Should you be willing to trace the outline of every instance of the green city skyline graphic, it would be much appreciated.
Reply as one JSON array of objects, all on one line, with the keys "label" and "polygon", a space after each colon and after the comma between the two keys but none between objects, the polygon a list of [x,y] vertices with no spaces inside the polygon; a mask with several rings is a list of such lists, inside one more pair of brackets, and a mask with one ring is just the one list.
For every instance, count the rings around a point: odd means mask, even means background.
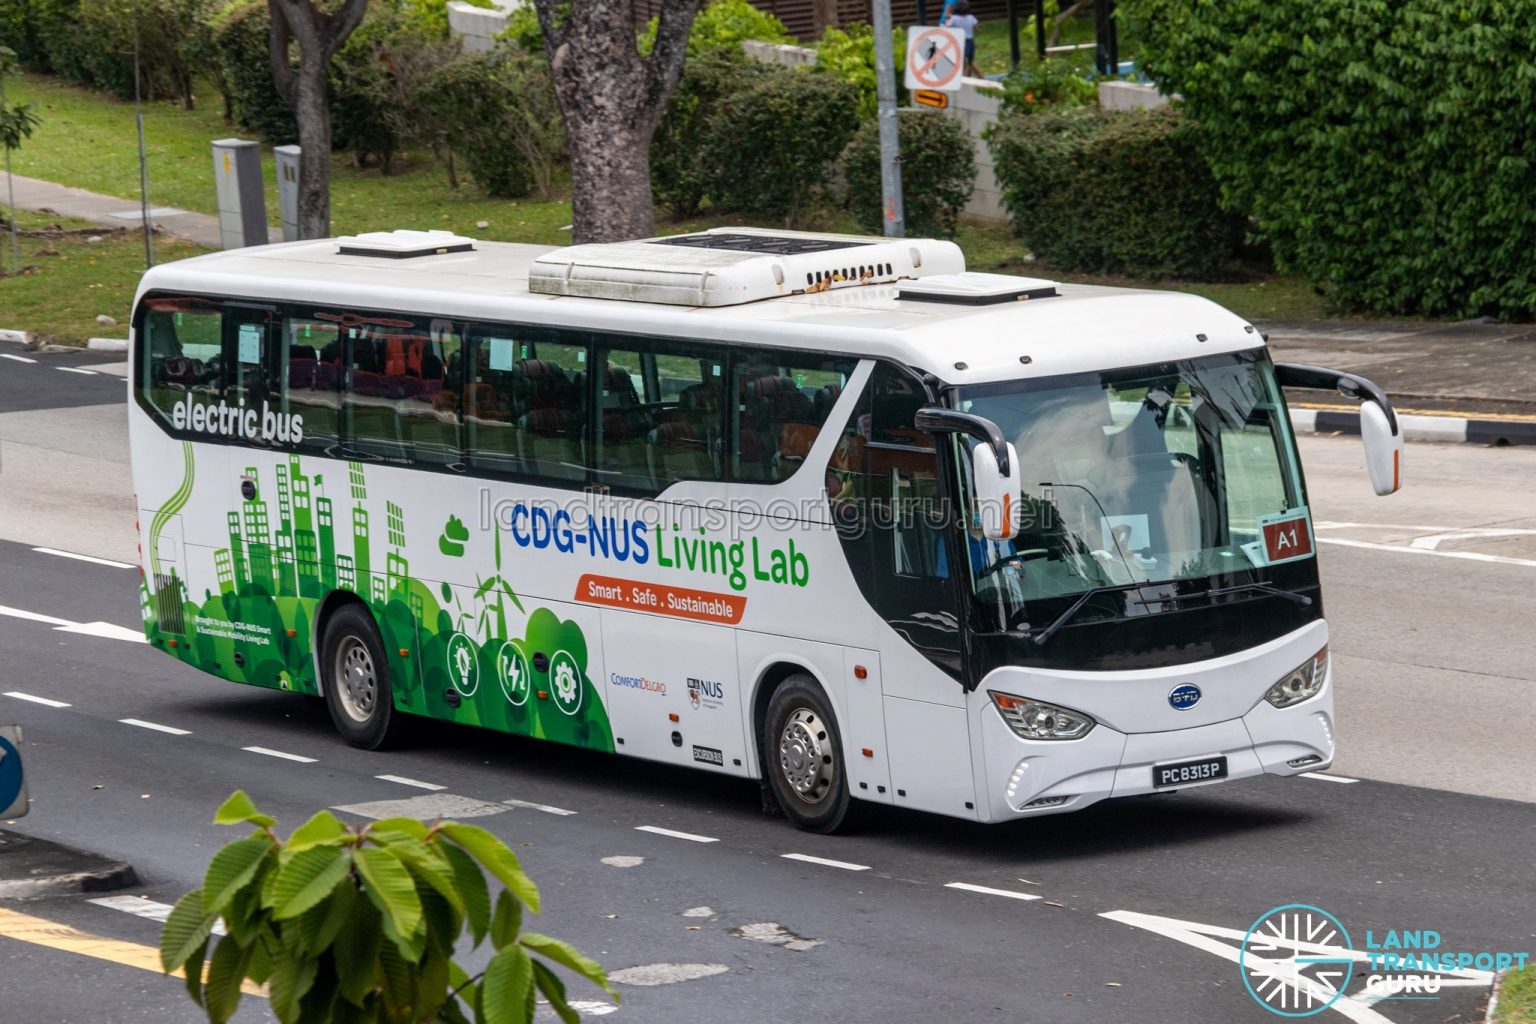
[{"label": "green city skyline graphic", "polygon": [[475,587],[419,579],[410,573],[405,509],[385,499],[383,538],[379,538],[363,464],[348,461],[334,498],[326,477],[344,464],[324,459],[324,472],[307,474],[300,456],[288,455],[274,467],[274,496],[255,465],[244,468],[255,496],[224,512],[227,544],[212,550],[188,545],[186,559],[212,557],[212,580],[198,599],[189,590],[185,568],[162,560],[160,539],[167,524],[189,504],[195,462],[185,450],[184,479],[151,521],[151,570],[145,579],[141,601],[148,640],[185,662],[229,680],[314,695],[320,691],[315,678],[312,621],[320,600],[338,588],[354,593],[368,606],[379,629],[398,709],[435,718],[609,751],[615,747],[601,694],[588,673],[588,641],[580,626],[545,607],[525,608],[503,559],[502,531],[494,529],[488,566],[477,566],[476,550],[459,516],[449,516],[440,550],[474,572]]}]

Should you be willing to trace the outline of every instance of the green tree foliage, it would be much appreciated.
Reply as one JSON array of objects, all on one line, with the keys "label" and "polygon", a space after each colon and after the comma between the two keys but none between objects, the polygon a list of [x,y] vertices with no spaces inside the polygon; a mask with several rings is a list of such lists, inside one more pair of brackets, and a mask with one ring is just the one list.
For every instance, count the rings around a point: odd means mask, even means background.
[{"label": "green tree foliage", "polygon": [[1524,318],[1536,314],[1536,207],[1536,166],[1530,146],[1536,127],[1536,2],[1521,0],[1320,0],[1279,4],[1269,0],[1126,0],[1121,6],[1144,44],[1138,60],[1166,90],[1177,92],[1202,127],[1201,144],[1231,204],[1254,214],[1280,262],[1323,286],[1336,303],[1381,314],[1478,315]]},{"label": "green tree foliage", "polygon": [[788,227],[798,222],[833,182],[835,162],[859,126],[858,91],[853,85],[836,76],[785,70],[776,72],[724,99],[712,119],[705,140],[719,161],[719,172],[709,197],[718,207],[784,220]]},{"label": "green tree foliage", "polygon": [[[697,13],[691,29],[687,46],[687,60],[691,62],[702,57],[733,57],[742,55],[741,44],[746,41],[759,41],[777,44],[792,42],[792,38],[781,21],[746,0],[715,0]],[[650,54],[659,22],[653,17],[639,39],[640,52]]]},{"label": "green tree foliage", "polygon": [[[576,972],[617,999],[601,967],[566,943],[522,928],[524,911],[540,912],[540,894],[510,849],[490,832],[472,825],[393,818],[350,829],[328,811],[319,812],[284,840],[243,791],[237,791],[217,810],[215,824],[253,826],[253,832],[224,846],[209,863],[202,888],[181,898],[167,919],[159,945],[165,971],[184,970],[189,994],[215,1024],[233,1017],[245,982],[267,985],[272,1012],[282,1024],[418,1024],[424,1022],[527,1024],[534,1019],[536,993],[566,1022],[578,1019],[551,964]],[[453,959],[456,942],[466,929],[475,949],[488,939],[493,952],[484,970],[472,976]],[[505,888],[493,900],[486,872]],[[221,921],[226,934],[215,942],[211,929]],[[205,977],[202,963],[213,949]]]},{"label": "green tree foliage", "polygon": [[16,51],[0,44],[0,147],[8,152],[19,148],[25,139],[30,138],[35,128],[41,124],[41,119],[35,112],[32,104],[13,104],[6,99],[4,88],[4,80],[15,71],[18,56]]},{"label": "green tree foliage", "polygon": [[[817,63],[812,67],[817,73],[833,75],[850,83],[858,90],[858,115],[864,119],[874,119],[878,106],[876,64],[873,29],[866,23],[855,23],[846,29],[828,28],[816,45]],[[893,51],[899,67],[908,47],[904,30],[896,29],[893,33]],[[898,106],[908,102],[903,75],[897,72],[896,81]]]},{"label": "green tree foliage", "polygon": [[506,41],[491,52],[465,54],[441,67],[425,81],[418,99],[423,114],[442,131],[446,148],[462,160],[479,187],[492,197],[521,197],[535,190],[544,198],[552,198],[565,140],[544,54],[527,52],[518,45]]},{"label": "green tree foliage", "polygon": [[1222,210],[1219,190],[1186,119],[1174,109],[1120,113],[1086,108],[1061,112],[1008,116],[993,127],[988,140],[1014,229],[1040,258],[1063,270],[1199,280],[1216,275],[1235,258],[1243,234],[1243,221]]},{"label": "green tree foliage", "polygon": [[721,155],[710,147],[713,120],[725,99],[776,72],[771,67],[746,58],[744,54],[714,53],[688,59],[683,75],[651,142],[651,166],[653,190],[658,202],[668,206],[673,216],[681,220],[695,215],[704,199],[709,196],[720,175]]},{"label": "green tree foliage", "polygon": [[[413,24],[422,29],[435,38],[446,39],[450,36],[450,30],[447,11],[448,0],[402,0],[400,9]],[[473,6],[488,9],[495,9],[496,5],[489,0],[463,0]]]},{"label": "green tree foliage", "polygon": [[269,62],[270,19],[267,4],[261,0],[232,0],[210,18],[210,59],[218,68],[228,114],[235,123],[273,143],[284,144],[296,142],[297,128],[292,114],[273,83]]},{"label": "green tree foliage", "polygon": [[[973,191],[976,171],[972,138],[960,122],[935,110],[904,110],[898,115],[905,224],[908,235],[953,237],[957,228],[958,218]],[[878,125],[872,121],[864,123],[843,153],[842,158],[850,207],[862,229],[877,234],[883,230],[882,190]]]}]

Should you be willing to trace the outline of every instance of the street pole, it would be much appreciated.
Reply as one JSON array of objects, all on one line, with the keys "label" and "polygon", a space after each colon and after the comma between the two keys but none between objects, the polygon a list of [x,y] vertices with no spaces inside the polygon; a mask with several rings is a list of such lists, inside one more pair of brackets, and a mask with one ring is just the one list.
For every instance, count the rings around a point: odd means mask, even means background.
[{"label": "street pole", "polygon": [[[5,166],[8,190],[8,200],[10,225],[12,260],[12,273],[19,273],[20,268],[19,257],[18,220],[14,198],[14,182],[11,167],[11,148],[8,143],[5,148]],[[0,75],[0,111],[6,110],[4,77]]]},{"label": "street pole", "polygon": [[144,124],[141,99],[140,77],[139,6],[135,4],[133,19],[134,75],[135,95],[135,102],[141,186],[141,216],[146,264],[146,269],[154,266],[148,198],[147,164],[145,147]]},{"label": "street pole", "polygon": [[892,19],[889,0],[873,0],[873,25],[875,38],[878,114],[884,233],[887,237],[904,237],[905,230],[899,146],[899,124],[896,106],[895,67],[892,42]]}]

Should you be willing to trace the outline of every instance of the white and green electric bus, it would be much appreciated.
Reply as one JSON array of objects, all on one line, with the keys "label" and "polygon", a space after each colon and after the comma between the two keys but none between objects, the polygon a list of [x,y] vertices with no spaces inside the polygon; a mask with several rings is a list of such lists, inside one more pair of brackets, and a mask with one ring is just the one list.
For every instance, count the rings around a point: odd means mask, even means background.
[{"label": "white and green electric bus", "polygon": [[986,821],[1073,810],[1110,797],[1327,768],[1335,755],[1332,679],[1307,497],[1281,386],[1334,388],[1359,399],[1370,474],[1379,494],[1397,489],[1402,437],[1384,394],[1353,374],[1273,364],[1255,327],[1200,297],[970,273],[951,242],[733,230],[562,249],[475,241],[441,232],[395,232],[240,249],[162,265],[145,274],[134,308],[130,432],[143,557],[143,617],[151,644],[220,678],[323,697],[342,736],[363,748],[384,746],[406,716],[421,715],[757,780],[799,827],[832,832],[861,800]]}]

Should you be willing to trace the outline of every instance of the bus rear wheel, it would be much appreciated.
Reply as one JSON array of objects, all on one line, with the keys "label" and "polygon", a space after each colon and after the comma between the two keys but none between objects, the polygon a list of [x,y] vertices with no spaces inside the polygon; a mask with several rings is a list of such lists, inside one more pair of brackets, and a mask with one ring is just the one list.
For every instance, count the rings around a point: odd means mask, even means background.
[{"label": "bus rear wheel", "polygon": [[771,696],[765,718],[763,761],[764,772],[782,810],[799,829],[828,834],[844,829],[850,824],[851,797],[849,793],[839,730],[823,691],[809,675],[799,674],[787,678]]},{"label": "bus rear wheel", "polygon": [[335,727],[349,744],[366,749],[379,749],[388,745],[397,732],[398,716],[394,709],[386,659],[377,628],[370,614],[359,604],[349,603],[336,610],[326,623],[321,658],[325,700]]}]

